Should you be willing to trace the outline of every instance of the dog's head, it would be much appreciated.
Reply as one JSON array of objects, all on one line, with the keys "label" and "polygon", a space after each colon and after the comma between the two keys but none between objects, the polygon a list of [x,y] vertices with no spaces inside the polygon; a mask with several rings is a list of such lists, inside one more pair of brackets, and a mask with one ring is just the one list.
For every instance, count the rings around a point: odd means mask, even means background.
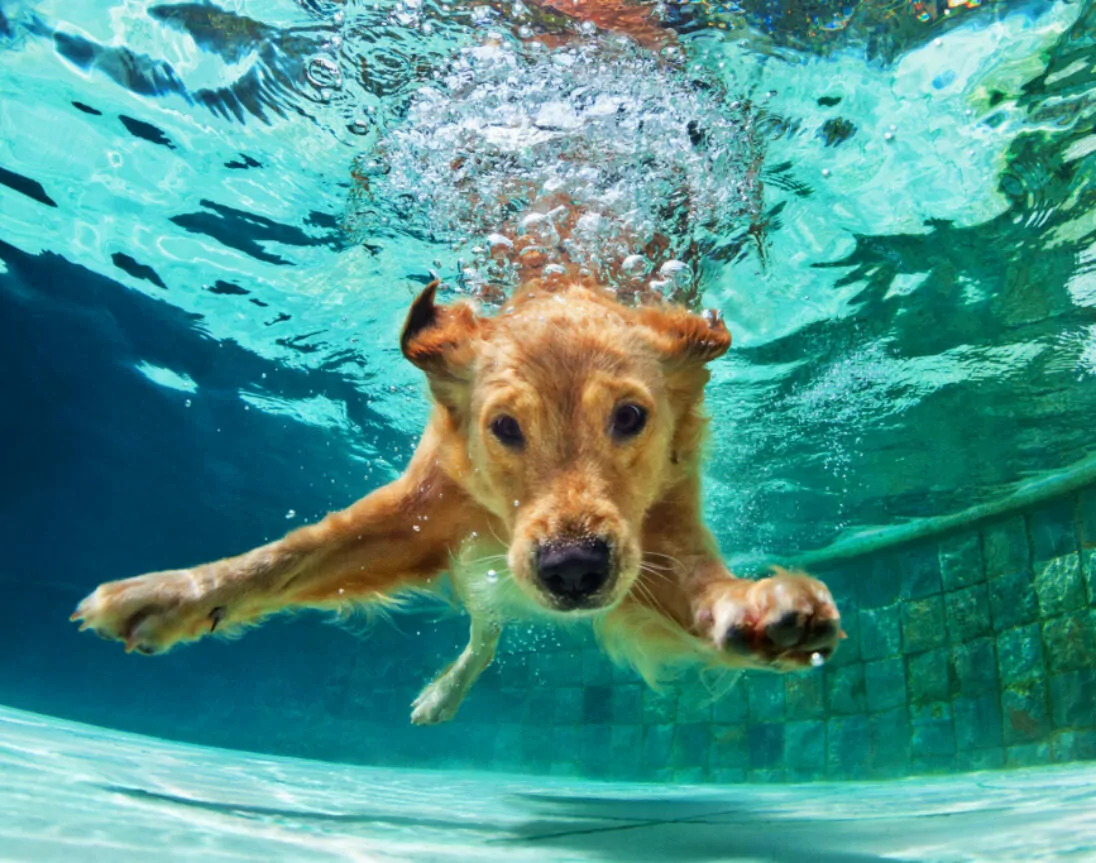
[{"label": "dog's head", "polygon": [[651,506],[675,484],[695,473],[704,422],[699,410],[708,373],[704,363],[725,353],[731,336],[715,315],[698,316],[677,308],[627,308],[598,293],[582,288],[530,296],[490,318],[478,317],[470,305],[437,306],[432,285],[414,301],[400,342],[405,357],[425,371],[439,409],[436,417],[446,469],[509,529],[509,566],[518,584],[544,607],[558,611],[590,611],[611,606],[627,593],[639,573],[643,520]]}]

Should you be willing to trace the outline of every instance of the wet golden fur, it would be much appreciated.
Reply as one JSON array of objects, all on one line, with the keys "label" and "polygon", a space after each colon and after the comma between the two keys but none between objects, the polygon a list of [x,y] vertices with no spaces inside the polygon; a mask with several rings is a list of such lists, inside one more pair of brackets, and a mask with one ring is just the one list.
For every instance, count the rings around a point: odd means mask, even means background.
[{"label": "wet golden fur", "polygon": [[[702,408],[707,362],[727,351],[731,338],[721,321],[673,307],[625,307],[594,287],[574,284],[553,290],[533,285],[494,317],[481,317],[470,304],[438,306],[432,285],[414,303],[400,342],[405,356],[425,372],[436,404],[417,450],[403,476],[339,513],[246,554],[198,567],[162,572],[102,585],[82,603],[73,617],[101,635],[123,641],[127,649],[152,654],[215,632],[229,632],[287,608],[337,608],[437,587],[446,573],[472,619],[471,641],[461,657],[423,692],[415,706],[413,721],[427,723],[448,720],[491,657],[505,621],[531,615],[560,618],[589,617],[608,654],[653,680],[665,666],[685,661],[778,670],[801,669],[815,652],[828,656],[841,636],[836,609],[824,585],[803,575],[780,572],[759,582],[735,579],[722,563],[702,518],[700,491],[701,448],[707,424]],[[562,538],[603,536],[612,552],[612,575],[584,609],[562,610],[537,579],[534,549]],[[622,441],[609,433],[610,417],[621,402],[646,408],[649,418],[641,433]],[[526,439],[520,449],[505,446],[490,430],[493,419],[504,414],[518,421]]]}]

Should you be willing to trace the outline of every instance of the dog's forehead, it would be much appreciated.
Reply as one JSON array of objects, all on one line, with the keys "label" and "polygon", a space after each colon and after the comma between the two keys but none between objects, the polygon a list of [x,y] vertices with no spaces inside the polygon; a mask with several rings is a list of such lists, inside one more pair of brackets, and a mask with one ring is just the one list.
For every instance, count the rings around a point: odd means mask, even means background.
[{"label": "dog's forehead", "polygon": [[504,312],[494,320],[489,338],[481,351],[480,374],[488,376],[524,380],[531,383],[568,381],[572,383],[595,372],[623,375],[645,375],[658,370],[650,347],[626,309],[609,307],[603,304],[561,297],[549,297],[516,307],[512,312]]}]

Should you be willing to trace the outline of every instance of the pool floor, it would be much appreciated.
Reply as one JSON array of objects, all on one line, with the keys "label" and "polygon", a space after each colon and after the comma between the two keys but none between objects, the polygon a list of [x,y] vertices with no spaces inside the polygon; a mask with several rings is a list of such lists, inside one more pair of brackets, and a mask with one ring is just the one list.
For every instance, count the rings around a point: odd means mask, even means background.
[{"label": "pool floor", "polygon": [[628,784],[477,773],[384,769],[323,763],[184,745],[0,707],[0,860],[97,860],[620,861],[975,861],[1096,860],[1096,766],[1073,766],[880,783],[818,783],[794,786],[675,786]]}]

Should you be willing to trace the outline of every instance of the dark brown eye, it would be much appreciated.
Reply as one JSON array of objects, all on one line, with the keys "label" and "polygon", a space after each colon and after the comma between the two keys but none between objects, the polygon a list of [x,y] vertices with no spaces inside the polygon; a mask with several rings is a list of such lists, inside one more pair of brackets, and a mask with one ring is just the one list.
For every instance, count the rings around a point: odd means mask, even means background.
[{"label": "dark brown eye", "polygon": [[516,419],[511,416],[503,414],[492,420],[489,427],[494,436],[507,447],[520,448],[524,443],[524,437],[519,424]]},{"label": "dark brown eye", "polygon": [[634,403],[626,403],[616,407],[612,416],[611,433],[616,439],[625,439],[637,436],[645,427],[648,415],[646,409]]}]

